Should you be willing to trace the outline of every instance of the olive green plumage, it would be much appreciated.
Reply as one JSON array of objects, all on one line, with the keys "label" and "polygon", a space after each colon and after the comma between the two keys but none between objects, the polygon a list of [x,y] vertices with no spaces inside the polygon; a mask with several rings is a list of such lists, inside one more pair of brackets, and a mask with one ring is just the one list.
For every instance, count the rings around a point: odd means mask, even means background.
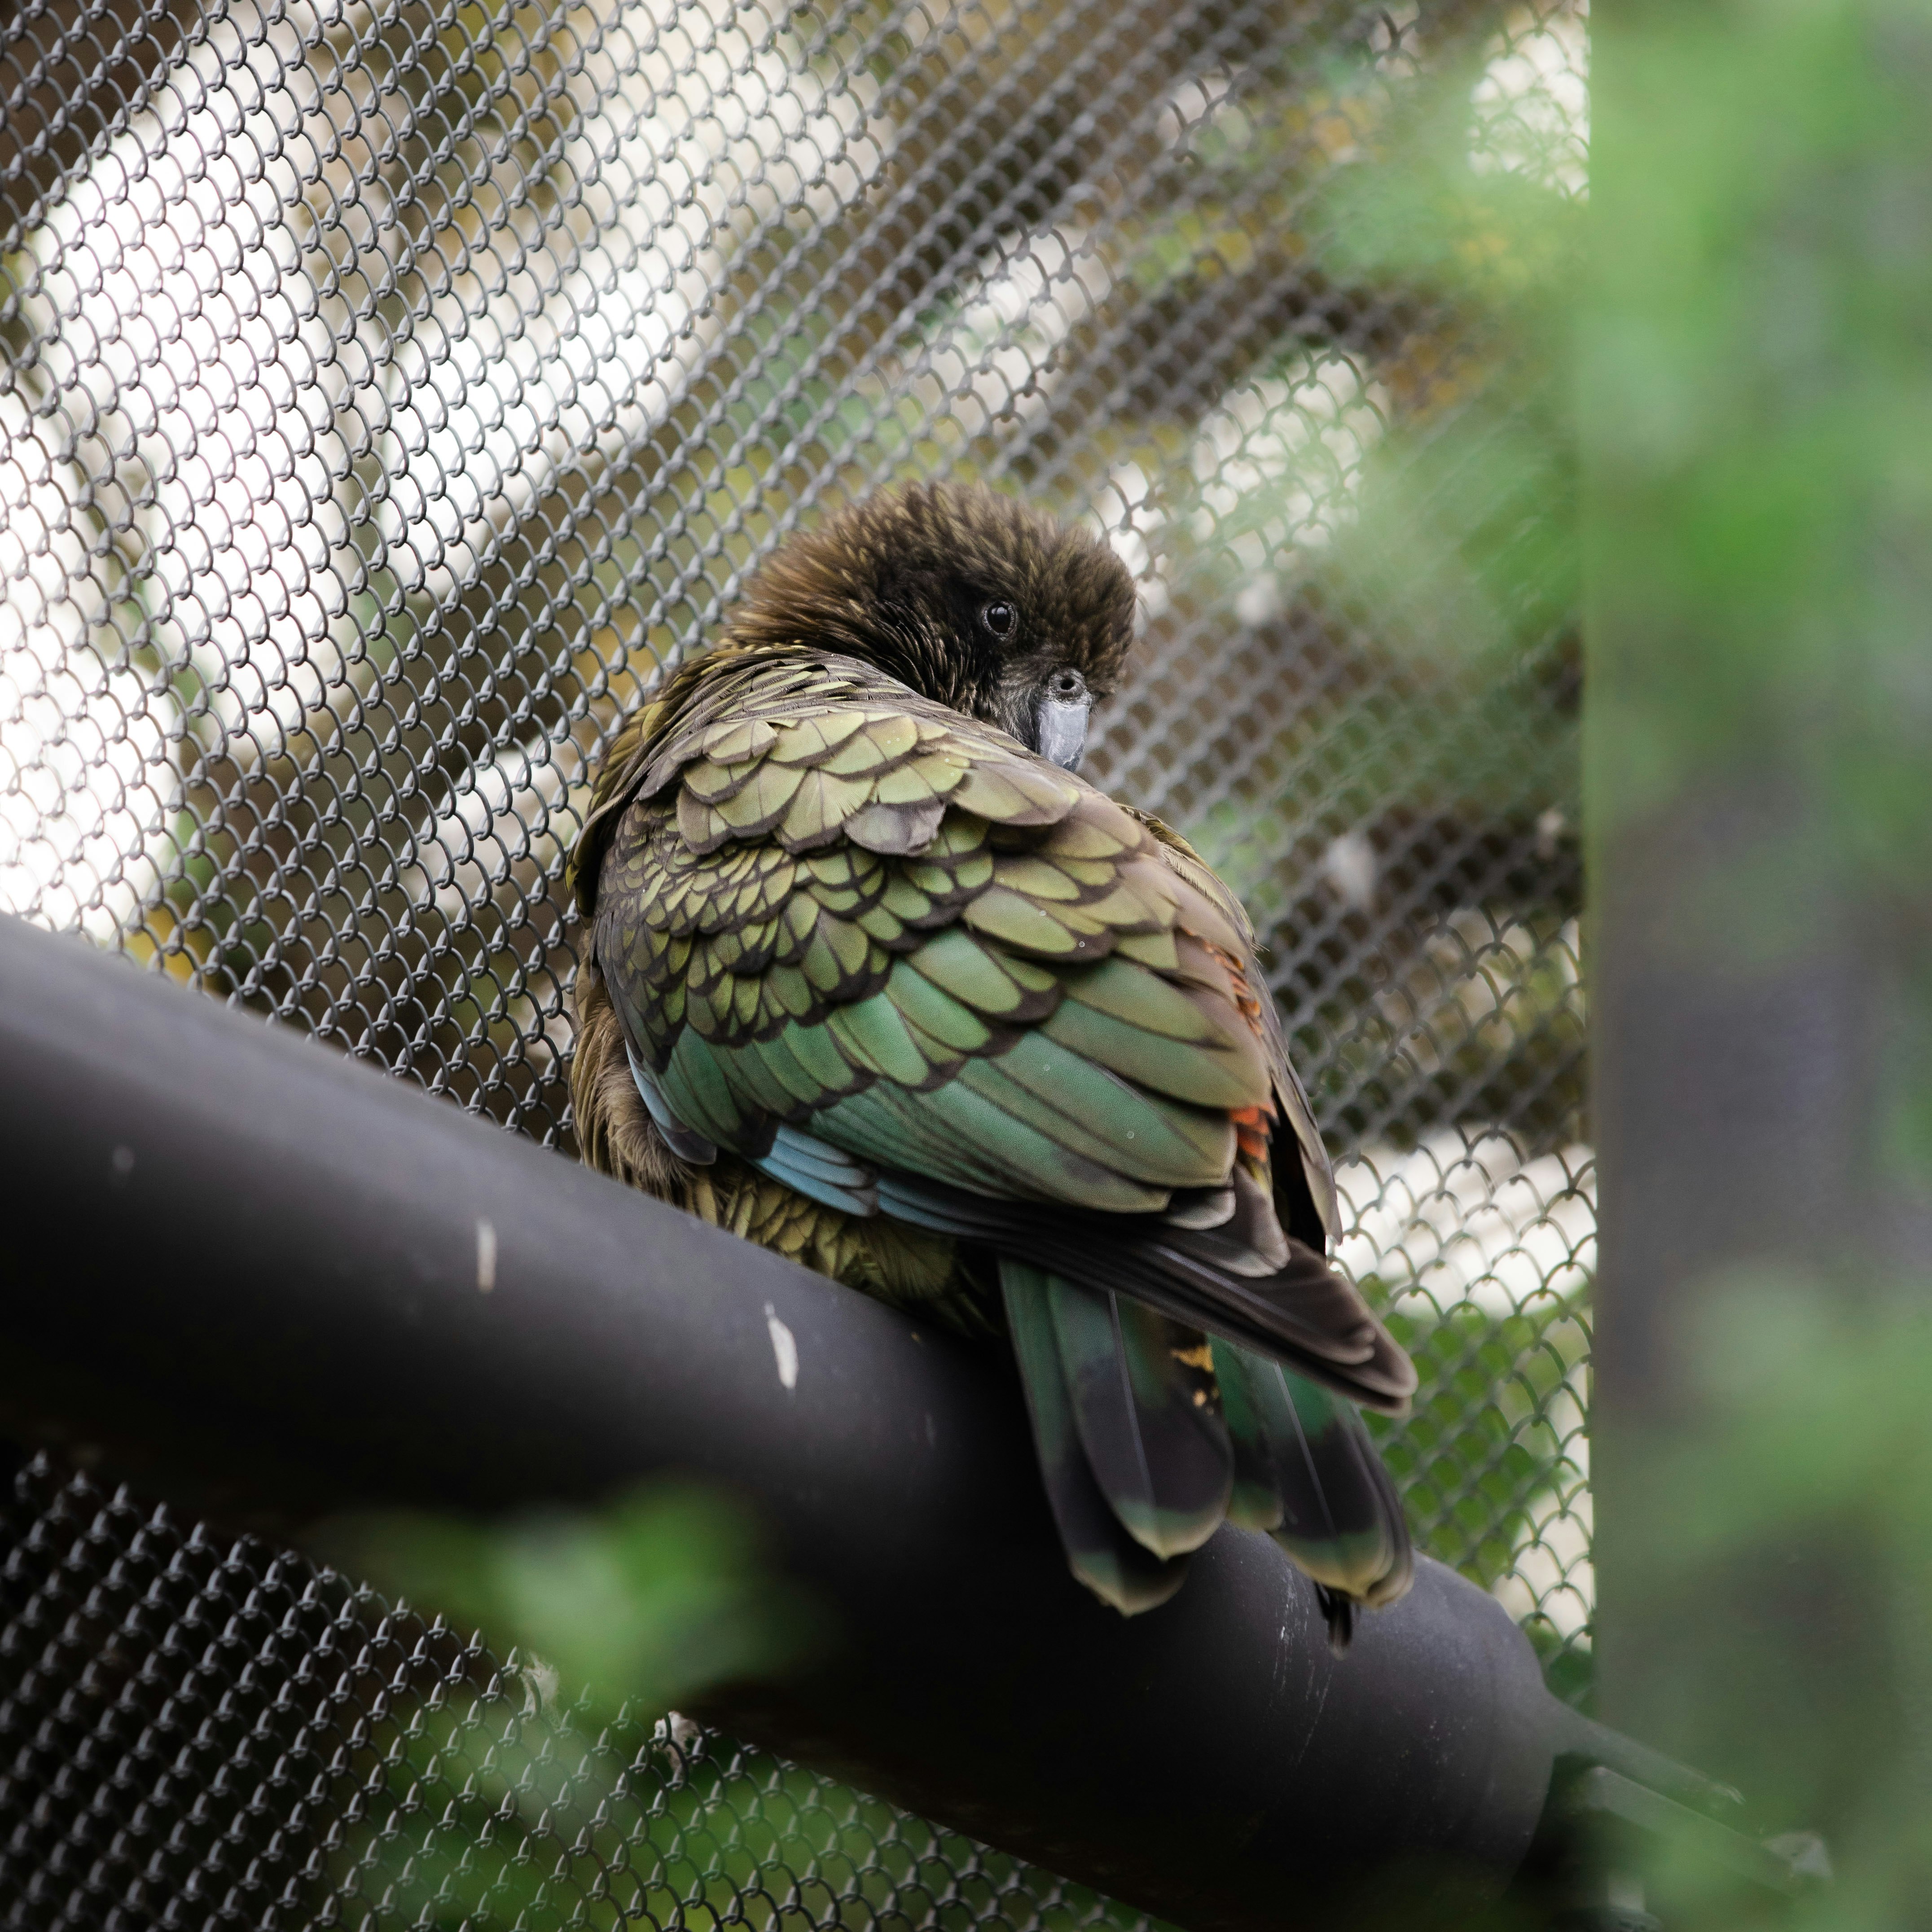
[{"label": "olive green plumage", "polygon": [[916,488],[862,504],[786,547],[753,582],[716,649],[674,675],[611,748],[573,862],[583,926],[573,1088],[580,1145],[592,1164],[870,1293],[972,1330],[1006,1327],[1026,1384],[1048,1490],[1076,1574],[1123,1610],[1146,1609],[1178,1588],[1187,1556],[1226,1517],[1271,1532],[1324,1589],[1338,1642],[1358,1601],[1393,1601],[1409,1574],[1400,1504],[1347,1397],[1399,1410],[1414,1385],[1408,1363],[1323,1252],[1335,1227],[1333,1184],[1238,904],[1182,841],[1072,776],[1088,704],[1116,678],[1132,618],[1131,585],[1105,547],[985,491]]}]

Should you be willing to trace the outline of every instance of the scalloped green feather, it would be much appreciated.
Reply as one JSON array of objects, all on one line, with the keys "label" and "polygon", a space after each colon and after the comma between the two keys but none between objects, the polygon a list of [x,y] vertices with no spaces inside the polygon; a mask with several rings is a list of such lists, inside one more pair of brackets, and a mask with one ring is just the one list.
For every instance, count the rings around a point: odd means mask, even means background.
[{"label": "scalloped green feather", "polygon": [[869,802],[872,782],[866,778],[844,778],[820,770],[806,770],[800,774],[798,785],[778,830],[778,837],[788,850],[802,852],[828,843],[840,836],[845,820]]},{"label": "scalloped green feather", "polygon": [[1048,958],[1100,957],[1107,950],[1100,925],[1084,920],[1076,924],[1070,910],[1047,908],[996,884],[976,896],[964,908],[963,917],[968,926],[1022,952]]},{"label": "scalloped green feather", "polygon": [[686,768],[681,782],[702,803],[712,804],[734,794],[745,784],[750,774],[750,767],[742,764],[734,767],[722,766],[701,759]]},{"label": "scalloped green feather", "polygon": [[904,1017],[884,992],[832,1010],[823,1024],[846,1054],[881,1076],[908,1087],[920,1087],[928,1078],[933,1068],[907,1028]]},{"label": "scalloped green feather", "polygon": [[994,1044],[994,1033],[981,1018],[902,958],[896,962],[887,980],[885,993],[905,1016],[948,1048],[962,1054],[980,1054]]},{"label": "scalloped green feather", "polygon": [[766,982],[768,992],[779,1010],[796,1019],[803,1019],[817,1012],[818,995],[801,971],[792,963],[776,965],[766,974]]},{"label": "scalloped green feather", "polygon": [[887,880],[882,897],[882,904],[907,926],[914,926],[932,917],[935,910],[935,901],[910,883],[902,874],[896,874]]},{"label": "scalloped green feather", "polygon": [[827,912],[842,917],[855,913],[866,903],[864,895],[857,887],[850,886],[833,886],[815,881],[805,889],[812,899]]},{"label": "scalloped green feather", "polygon": [[[970,1006],[992,1016],[1016,1018],[1031,1016],[1043,1006],[1042,988],[1029,985],[1017,969],[1021,963],[982,946],[965,929],[955,925],[926,940],[908,956],[907,963],[937,986]],[[1057,988],[1048,975],[1048,987]]]},{"label": "scalloped green feather", "polygon": [[1237,1109],[1266,1103],[1271,1092],[1268,1071],[1258,1052],[1242,1052],[1232,1040],[1216,1046],[1176,1040],[1142,1030],[1076,1000],[1064,1000],[1042,1026],[1046,1035],[1076,1055],[1108,1067],[1140,1084],[1203,1107]]},{"label": "scalloped green feather", "polygon": [[[713,818],[727,829],[728,835],[745,839],[767,833],[784,817],[805,775],[800,769],[765,760],[758,764],[742,789],[712,809]],[[686,824],[682,806],[688,794],[680,794],[680,827]],[[704,849],[691,840],[694,849]]]},{"label": "scalloped green feather", "polygon": [[1080,806],[1055,827],[1047,844],[1055,857],[1094,861],[1109,860],[1137,848],[1142,842],[1137,829],[1119,808],[1106,809],[1112,801],[1082,799]]},{"label": "scalloped green feather", "polygon": [[826,916],[820,920],[820,934],[826,940],[839,962],[846,980],[856,990],[848,997],[859,997],[856,989],[874,972],[884,974],[886,963],[873,946],[868,936],[860,927],[841,919]]},{"label": "scalloped green feather", "polygon": [[730,1035],[736,1038],[754,1030],[758,1018],[760,1004],[760,981],[755,976],[734,976],[731,982]]},{"label": "scalloped green feather", "polygon": [[800,948],[809,942],[816,931],[820,910],[808,893],[801,891],[786,902],[781,915],[784,929]]},{"label": "scalloped green feather", "polygon": [[874,942],[889,948],[896,947],[904,938],[905,926],[882,904],[874,904],[859,914],[855,922]]},{"label": "scalloped green feather", "polygon": [[1075,903],[1086,896],[1078,883],[1046,856],[1030,855],[1003,855],[995,861],[994,877],[1000,886],[1031,899],[1044,900],[1055,904]]},{"label": "scalloped green feather", "polygon": [[874,796],[884,804],[918,805],[946,796],[957,790],[966,774],[956,765],[928,757],[916,759],[884,774],[875,782]]},{"label": "scalloped green feather", "polygon": [[1125,1023],[1179,1040],[1204,1042],[1220,1042],[1226,1037],[1204,1008],[1179,987],[1130,959],[1117,957],[1067,976],[1064,982],[1067,996]]},{"label": "scalloped green feather", "polygon": [[878,772],[887,768],[892,760],[868,733],[861,730],[820,762],[821,769],[843,778]]},{"label": "scalloped green feather", "polygon": [[657,1080],[664,1098],[680,1122],[723,1146],[740,1144],[746,1126],[746,1118],[710,1047],[693,1030],[682,1032]]},{"label": "scalloped green feather", "polygon": [[1162,972],[1174,972],[1180,964],[1174,934],[1167,932],[1123,934],[1115,940],[1114,954]]},{"label": "scalloped green feather", "polygon": [[1087,1064],[1036,1031],[1023,1035],[1009,1052],[962,1069],[961,1078],[986,1097],[1027,1120],[1040,1131],[1089,1151],[1134,1180],[1164,1190],[1216,1185],[1226,1174],[1235,1146],[1234,1132],[1225,1120],[1142,1093],[1108,1071]]},{"label": "scalloped green feather", "polygon": [[1171,915],[1172,899],[1165,898],[1147,874],[1148,868],[1137,867],[1122,874],[1112,890],[1100,897],[1084,902],[1077,909],[1078,914],[1118,933],[1157,931],[1165,928]]},{"label": "scalloped green feather", "polygon": [[1154,1211],[1166,1206],[1168,1191],[1141,1184],[1040,1130],[961,1079],[955,1079],[919,1097],[932,1118],[947,1124],[962,1145],[999,1169],[1008,1191],[1018,1198],[1058,1201],[1098,1210],[1127,1213]]},{"label": "scalloped green feather", "polygon": [[775,760],[784,764],[823,764],[830,754],[862,730],[868,721],[864,711],[856,710],[826,710],[814,715],[787,721],[776,730],[770,754]]},{"label": "scalloped green feather", "polygon": [[1039,790],[1020,782],[1017,767],[997,768],[976,764],[964,776],[952,798],[962,808],[1003,824],[1016,826],[1048,825],[1054,822],[1070,808],[1072,799],[1054,794],[1042,796]]},{"label": "scalloped green feather", "polygon": [[800,856],[794,861],[802,880],[809,887],[823,885],[830,888],[853,886],[858,871],[855,854],[848,848],[835,847]]},{"label": "scalloped green feather", "polygon": [[866,1084],[868,1072],[846,1059],[832,1037],[818,1023],[794,1022],[776,1036],[804,1072],[817,1083],[822,1097],[835,1097],[853,1092]]},{"label": "scalloped green feather", "polygon": [[806,978],[822,999],[829,1000],[847,980],[847,972],[831,946],[826,928],[836,922],[822,916],[802,956],[801,968]]},{"label": "scalloped green feather", "polygon": [[728,722],[699,734],[695,748],[704,756],[718,765],[737,764],[760,754],[773,745],[778,736],[776,728],[764,719],[754,718],[748,720]]}]

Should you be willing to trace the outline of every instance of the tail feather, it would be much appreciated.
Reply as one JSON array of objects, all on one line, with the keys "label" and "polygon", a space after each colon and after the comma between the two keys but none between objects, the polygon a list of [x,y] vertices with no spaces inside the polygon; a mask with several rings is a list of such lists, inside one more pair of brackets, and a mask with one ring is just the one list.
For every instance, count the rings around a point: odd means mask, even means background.
[{"label": "tail feather", "polygon": [[1413,1556],[1400,1504],[1359,1414],[1346,1400],[1259,1353],[1200,1333],[1126,1298],[1071,1282],[1058,1274],[1002,1256],[999,1265],[1010,1330],[1025,1389],[1046,1487],[1074,1574],[1104,1600],[1130,1616],[1162,1603],[1179,1587],[1190,1553],[1225,1520],[1268,1533],[1315,1584],[1335,1650],[1346,1648],[1360,1607],[1393,1604],[1410,1584]]},{"label": "tail feather", "polygon": [[1217,1338],[1212,1345],[1224,1418],[1231,1442],[1234,1475],[1227,1517],[1239,1527],[1270,1534],[1282,1526],[1285,1507],[1277,1468],[1277,1442],[1287,1439],[1277,1415],[1267,1402],[1272,1388],[1264,1375],[1250,1372],[1251,1364],[1257,1369],[1266,1361]]},{"label": "tail feather", "polygon": [[1204,1338],[1138,1304],[1051,1276],[1048,1298],[1079,1436],[1093,1474],[1117,1516],[1137,1541],[1163,1559],[1187,1554],[1207,1540],[1225,1517],[1232,1480],[1232,1450],[1214,1397],[1214,1384]]},{"label": "tail feather", "polygon": [[1096,1479],[1083,1444],[1052,1306],[1052,1277],[1024,1264],[1002,1257],[1000,1270],[1010,1331],[1025,1390],[1037,1454],[1048,1499],[1074,1576],[1102,1600],[1127,1616],[1156,1607],[1178,1590],[1187,1570],[1185,1558],[1164,1561],[1128,1534]]},{"label": "tail feather", "polygon": [[1346,1400],[1264,1357],[1216,1339],[1214,1358],[1235,1459],[1235,1489],[1229,1516],[1246,1526],[1266,1530],[1321,1588],[1332,1644],[1344,1648],[1352,1631],[1356,1602],[1384,1607],[1406,1594],[1412,1576],[1413,1553],[1400,1500],[1360,1417]]}]

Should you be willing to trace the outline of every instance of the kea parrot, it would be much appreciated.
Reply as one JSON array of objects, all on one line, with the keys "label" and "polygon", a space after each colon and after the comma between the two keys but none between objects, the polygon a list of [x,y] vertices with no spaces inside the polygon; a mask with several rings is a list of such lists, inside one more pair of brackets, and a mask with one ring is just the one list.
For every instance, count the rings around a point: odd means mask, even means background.
[{"label": "kea parrot", "polygon": [[1116,686],[1132,634],[1135,595],[1127,571],[1105,543],[988,489],[934,484],[870,496],[788,541],[755,573],[710,648],[665,677],[609,748],[571,865],[580,922],[572,1090],[580,1150],[594,1167],[908,1311],[1012,1342],[1051,1507],[1075,1575],[1123,1613],[1148,1610],[1179,1588],[1188,1558],[1224,1520],[1269,1532],[1316,1583],[1338,1650],[1360,1605],[1387,1606],[1408,1588],[1412,1558],[1400,1503],[1354,1405],[1400,1414],[1416,1384],[1412,1364],[1326,1252],[1338,1224],[1333,1176],[1238,902],[1181,837],[1075,776],[1092,705]]}]

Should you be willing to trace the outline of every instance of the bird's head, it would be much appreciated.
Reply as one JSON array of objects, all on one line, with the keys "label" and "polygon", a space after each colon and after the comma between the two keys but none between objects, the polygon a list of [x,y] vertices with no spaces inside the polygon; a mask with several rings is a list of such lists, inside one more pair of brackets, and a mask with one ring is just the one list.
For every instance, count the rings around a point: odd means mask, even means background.
[{"label": "bird's head", "polygon": [[742,647],[806,644],[867,661],[929,698],[997,725],[1054,762],[1070,769],[1078,762],[1091,704],[1115,686],[1130,640],[1135,596],[1127,571],[1104,542],[984,488],[947,484],[913,485],[869,497],[791,539],[759,570],[730,622],[730,640]]}]

